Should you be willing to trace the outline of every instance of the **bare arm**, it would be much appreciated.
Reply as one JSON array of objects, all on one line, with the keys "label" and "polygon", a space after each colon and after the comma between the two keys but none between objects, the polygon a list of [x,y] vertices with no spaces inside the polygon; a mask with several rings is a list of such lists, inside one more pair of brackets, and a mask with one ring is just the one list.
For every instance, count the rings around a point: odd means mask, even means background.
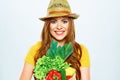
[{"label": "bare arm", "polygon": [[25,62],[24,65],[21,75],[19,80],[31,80],[32,78],[33,70],[33,66]]},{"label": "bare arm", "polygon": [[90,67],[82,67],[80,68],[81,74],[81,80],[90,80]]}]

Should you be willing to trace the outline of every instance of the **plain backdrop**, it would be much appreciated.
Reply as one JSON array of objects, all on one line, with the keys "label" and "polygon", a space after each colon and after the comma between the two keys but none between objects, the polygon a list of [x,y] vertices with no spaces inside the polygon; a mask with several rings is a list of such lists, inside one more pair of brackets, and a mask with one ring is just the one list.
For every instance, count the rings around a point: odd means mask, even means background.
[{"label": "plain backdrop", "polygon": [[[120,0],[68,0],[70,4],[73,13],[77,13],[81,16],[76,20],[75,19],[76,40],[78,42],[85,45],[88,48],[91,61],[91,80],[119,80],[120,78],[120,5],[119,7]],[[46,11],[50,0],[0,0],[0,80],[19,80],[19,77],[24,63],[24,59],[30,47],[38,41],[40,40],[40,37],[41,31],[43,27],[43,22],[37,19],[40,17],[46,16]]]}]

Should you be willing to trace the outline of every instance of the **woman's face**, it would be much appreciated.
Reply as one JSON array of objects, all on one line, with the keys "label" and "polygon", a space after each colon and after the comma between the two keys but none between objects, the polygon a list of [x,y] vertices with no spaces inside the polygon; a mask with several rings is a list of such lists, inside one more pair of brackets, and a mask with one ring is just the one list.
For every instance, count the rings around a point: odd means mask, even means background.
[{"label": "woman's face", "polygon": [[66,37],[68,33],[69,21],[67,17],[60,17],[58,18],[52,18],[50,21],[50,33],[54,39],[58,41],[58,42],[62,41],[63,43],[65,41],[65,37]]}]

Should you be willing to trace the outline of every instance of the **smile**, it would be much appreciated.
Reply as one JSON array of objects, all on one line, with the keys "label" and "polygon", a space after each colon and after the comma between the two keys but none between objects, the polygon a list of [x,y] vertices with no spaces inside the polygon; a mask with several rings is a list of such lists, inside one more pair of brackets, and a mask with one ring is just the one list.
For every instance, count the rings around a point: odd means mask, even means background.
[{"label": "smile", "polygon": [[54,32],[58,35],[62,35],[65,31],[56,31]]}]

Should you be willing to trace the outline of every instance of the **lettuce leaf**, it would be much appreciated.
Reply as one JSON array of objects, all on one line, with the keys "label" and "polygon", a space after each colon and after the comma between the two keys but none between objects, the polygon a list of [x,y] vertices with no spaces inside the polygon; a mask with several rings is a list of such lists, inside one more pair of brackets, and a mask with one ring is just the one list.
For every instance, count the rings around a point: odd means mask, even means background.
[{"label": "lettuce leaf", "polygon": [[39,80],[41,80],[45,78],[47,74],[50,70],[54,70],[61,71],[61,70],[66,68],[70,66],[71,65],[65,62],[64,61],[61,57],[57,56],[53,59],[49,57],[45,56],[43,56],[43,57],[38,59],[36,65],[34,69],[34,76]]}]

